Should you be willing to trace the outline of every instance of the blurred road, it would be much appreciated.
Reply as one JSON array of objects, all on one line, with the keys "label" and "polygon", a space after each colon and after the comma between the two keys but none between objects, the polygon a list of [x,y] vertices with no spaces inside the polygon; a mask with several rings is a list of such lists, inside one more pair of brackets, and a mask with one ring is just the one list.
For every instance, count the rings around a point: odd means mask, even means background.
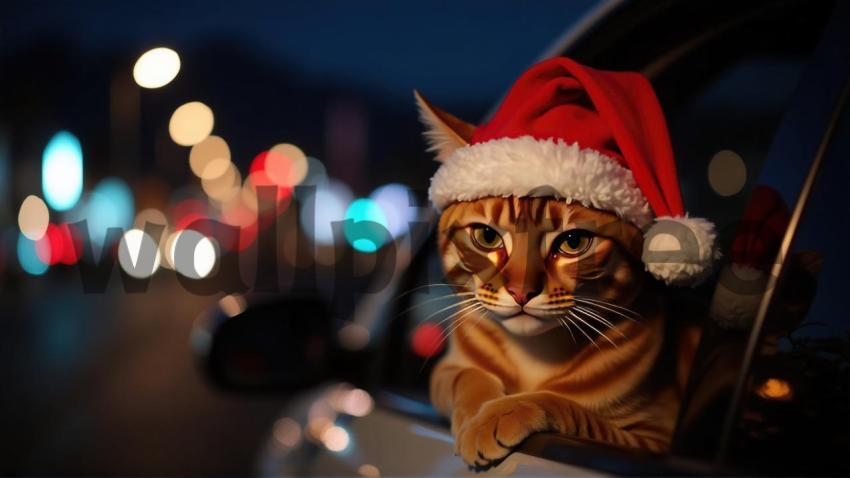
[{"label": "blurred road", "polygon": [[215,299],[195,296],[184,290],[172,273],[157,274],[144,294],[125,294],[115,276],[108,294],[85,295],[75,272],[64,277],[28,278],[21,283],[4,284],[0,317],[0,375],[2,382],[0,429],[0,474],[57,475],[245,475],[254,472],[258,451],[284,401],[281,397],[244,397],[211,389],[202,377],[189,348],[190,329],[196,316]]}]

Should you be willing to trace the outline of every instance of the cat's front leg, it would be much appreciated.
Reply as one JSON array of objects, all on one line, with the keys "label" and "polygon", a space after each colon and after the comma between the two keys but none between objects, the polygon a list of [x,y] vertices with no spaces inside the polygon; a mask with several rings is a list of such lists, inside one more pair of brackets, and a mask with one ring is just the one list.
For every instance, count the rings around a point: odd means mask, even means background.
[{"label": "cat's front leg", "polygon": [[458,365],[445,360],[438,364],[431,376],[431,383],[430,390],[431,400],[439,412],[451,419],[452,434],[456,436],[463,424],[478,413],[483,403],[504,396],[503,386],[500,380],[492,374],[479,369]]},{"label": "cat's front leg", "polygon": [[497,398],[484,403],[478,413],[464,423],[456,435],[456,447],[460,455],[468,464],[480,467],[487,467],[502,459],[530,435],[536,432],[551,431],[577,437],[606,441],[614,444],[637,447],[659,452],[668,446],[665,439],[620,429],[601,416],[582,407],[569,399],[552,392],[528,392]]}]

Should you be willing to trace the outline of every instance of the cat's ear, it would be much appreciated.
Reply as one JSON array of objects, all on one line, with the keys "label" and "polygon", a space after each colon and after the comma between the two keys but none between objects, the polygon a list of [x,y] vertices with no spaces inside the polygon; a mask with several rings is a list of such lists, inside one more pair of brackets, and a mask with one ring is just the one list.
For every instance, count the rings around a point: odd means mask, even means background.
[{"label": "cat's ear", "polygon": [[436,152],[436,159],[441,162],[449,158],[454,151],[461,147],[468,145],[476,126],[463,121],[451,114],[441,110],[433,105],[421,95],[418,91],[414,90],[414,95],[419,109],[420,119],[426,128],[424,134],[429,144],[428,151]]}]

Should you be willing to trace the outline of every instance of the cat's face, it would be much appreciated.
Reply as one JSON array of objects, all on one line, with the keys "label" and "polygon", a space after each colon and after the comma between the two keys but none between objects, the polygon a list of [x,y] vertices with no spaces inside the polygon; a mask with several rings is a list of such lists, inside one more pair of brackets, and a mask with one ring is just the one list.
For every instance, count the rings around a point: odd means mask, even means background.
[{"label": "cat's face", "polygon": [[629,305],[638,294],[644,277],[643,268],[631,258],[640,256],[642,236],[637,228],[612,214],[550,198],[510,198],[489,198],[453,204],[442,213],[439,225],[439,245],[445,271],[450,282],[466,287],[493,320],[498,320],[510,333],[527,336],[541,334],[568,321],[588,329],[603,327],[593,315],[605,317],[605,304]]}]

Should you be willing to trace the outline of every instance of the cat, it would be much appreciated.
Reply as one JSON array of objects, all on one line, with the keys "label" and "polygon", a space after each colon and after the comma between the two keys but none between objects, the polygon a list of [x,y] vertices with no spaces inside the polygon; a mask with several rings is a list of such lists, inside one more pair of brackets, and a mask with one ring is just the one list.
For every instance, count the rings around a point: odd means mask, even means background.
[{"label": "cat", "polygon": [[[532,433],[548,431],[661,453],[668,449],[687,373],[699,339],[698,329],[666,318],[663,287],[648,276],[639,260],[643,237],[639,228],[611,213],[539,194],[534,197],[489,197],[450,204],[440,215],[438,227],[439,250],[448,282],[457,286],[464,303],[450,328],[448,351],[434,367],[430,381],[430,399],[437,410],[450,419],[456,452],[469,466],[486,467],[496,465]],[[417,101],[433,148],[443,158],[465,145],[474,127],[433,106],[417,93]]]}]

